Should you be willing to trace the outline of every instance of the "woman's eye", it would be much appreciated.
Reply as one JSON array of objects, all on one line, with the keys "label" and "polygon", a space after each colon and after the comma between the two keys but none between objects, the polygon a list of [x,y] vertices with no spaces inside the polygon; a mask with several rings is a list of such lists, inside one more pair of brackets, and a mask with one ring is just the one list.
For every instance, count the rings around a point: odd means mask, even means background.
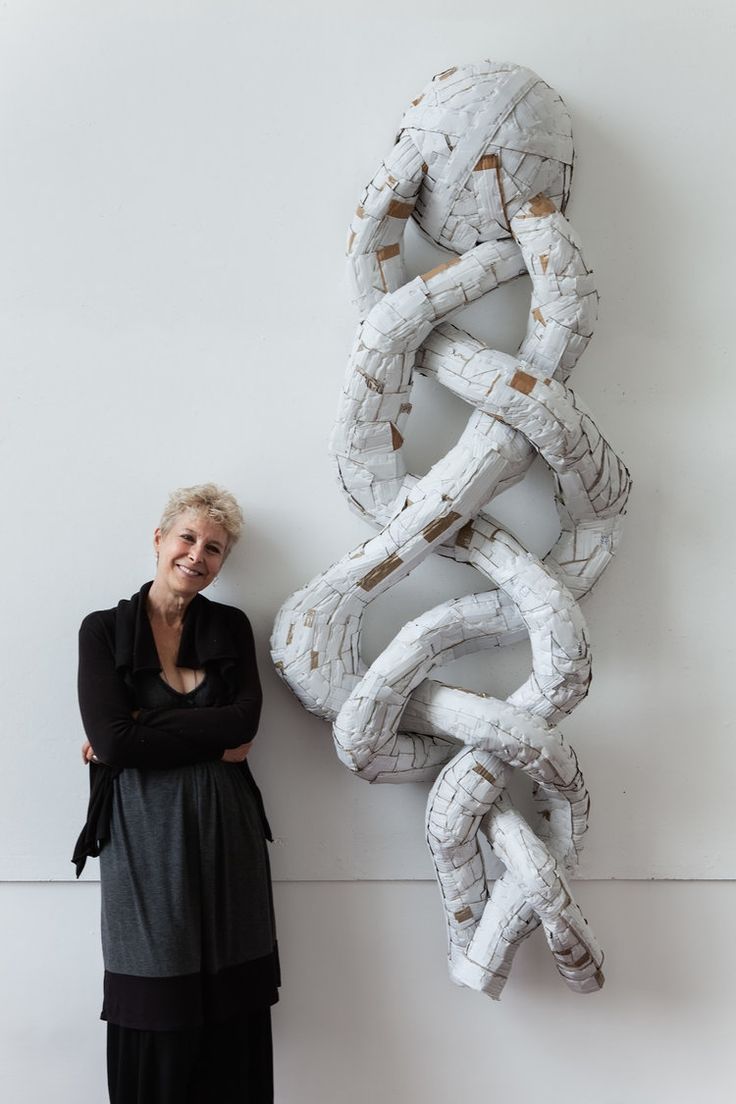
[{"label": "woman's eye", "polygon": [[219,547],[215,546],[208,546],[208,550],[210,553],[219,554],[221,553],[221,549]]},{"label": "woman's eye", "polygon": [[192,542],[194,541],[194,537],[190,534],[182,534],[182,539],[191,543]]}]

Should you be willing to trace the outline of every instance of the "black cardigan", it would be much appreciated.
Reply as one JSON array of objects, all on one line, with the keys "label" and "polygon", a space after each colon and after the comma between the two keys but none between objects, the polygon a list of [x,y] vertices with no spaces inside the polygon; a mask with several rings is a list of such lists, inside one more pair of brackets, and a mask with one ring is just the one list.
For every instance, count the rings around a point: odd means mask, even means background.
[{"label": "black cardigan", "polygon": [[[78,688],[80,708],[86,735],[101,763],[90,765],[90,797],[87,819],[72,857],[79,877],[88,856],[96,856],[108,835],[113,779],[126,767],[162,769],[219,759],[224,751],[252,740],[258,727],[262,699],[251,627],[243,611],[195,595],[186,610],[177,665],[192,669],[217,670],[223,688],[215,705],[201,708],[140,710],[135,720],[132,715],[137,708],[133,679],[138,670],[162,670],[145,605],[150,582],[129,600],[121,600],[115,608],[88,614],[80,627]],[[272,839],[260,794],[245,761],[237,766],[244,774],[256,796],[266,837]]]}]

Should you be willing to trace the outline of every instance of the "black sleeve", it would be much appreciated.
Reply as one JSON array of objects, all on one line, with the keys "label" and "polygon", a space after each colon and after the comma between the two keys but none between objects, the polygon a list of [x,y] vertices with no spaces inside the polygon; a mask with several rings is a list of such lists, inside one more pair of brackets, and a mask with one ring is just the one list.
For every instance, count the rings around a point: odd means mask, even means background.
[{"label": "black sleeve", "polygon": [[244,614],[239,636],[242,652],[238,659],[236,695],[231,705],[188,710],[178,709],[143,711],[135,721],[131,715],[137,705],[115,667],[113,622],[97,612],[86,617],[80,629],[78,688],[80,708],[85,732],[96,754],[103,763],[113,767],[167,768],[220,758],[225,750],[251,740],[257,728],[261,702],[252,633]]}]

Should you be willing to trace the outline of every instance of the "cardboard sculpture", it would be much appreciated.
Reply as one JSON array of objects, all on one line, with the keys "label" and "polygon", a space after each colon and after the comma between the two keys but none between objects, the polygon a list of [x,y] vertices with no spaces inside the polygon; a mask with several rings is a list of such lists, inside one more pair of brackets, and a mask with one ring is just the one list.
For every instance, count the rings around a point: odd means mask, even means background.
[{"label": "cardboard sculpture", "polygon": [[[446,912],[451,977],[457,982],[499,997],[520,941],[541,924],[561,975],[573,990],[586,993],[602,986],[602,953],[566,882],[576,864],[588,818],[588,797],[575,755],[556,727],[589,690],[590,652],[579,601],[594,585],[615,553],[630,484],[628,473],[566,381],[590,339],[598,305],[595,285],[565,211],[574,157],[569,116],[556,92],[521,66],[485,62],[439,73],[407,110],[395,145],[369,184],[351,224],[347,256],[361,320],[348,364],[332,445],[342,488],[349,502],[377,532],[289,599],[277,615],[272,640],[274,664],[306,709],[332,722],[337,756],[358,776],[372,782],[432,781],[426,831]],[[405,626],[369,669],[361,659],[361,621],[368,604],[435,551],[476,567],[494,589],[445,602]],[[406,471],[403,450],[414,371],[429,375],[467,402],[472,412],[457,444],[421,479]],[[543,561],[530,553],[486,513],[494,496],[520,480],[538,453],[554,472],[561,530],[559,539]],[[496,351],[446,321],[450,312],[525,272],[532,278],[528,331],[515,357]],[[505,702],[430,679],[435,668],[465,654],[513,642],[529,634],[533,672]],[[434,241],[457,254],[449,262],[408,281],[402,262],[402,235],[411,216]],[[538,816],[532,828],[514,807],[505,790],[514,768],[533,779]],[[489,886],[478,837],[482,830],[506,870]]]}]

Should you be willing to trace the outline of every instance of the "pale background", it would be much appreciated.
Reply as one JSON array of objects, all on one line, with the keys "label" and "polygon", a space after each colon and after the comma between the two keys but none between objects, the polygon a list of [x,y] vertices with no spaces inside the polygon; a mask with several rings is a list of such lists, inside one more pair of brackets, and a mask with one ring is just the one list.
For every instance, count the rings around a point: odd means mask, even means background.
[{"label": "pale background", "polygon": [[[151,533],[169,488],[210,478],[230,486],[246,507],[250,530],[212,596],[247,608],[256,631],[267,703],[253,759],[278,838],[272,850],[287,985],[275,1014],[279,1104],[359,1104],[504,1095],[520,1104],[582,1096],[599,1104],[731,1099],[734,877],[732,675],[734,388],[726,368],[734,312],[727,296],[733,262],[734,13],[725,0],[703,3],[451,2],[293,3],[11,0],[0,5],[0,285],[4,609],[0,663],[6,719],[0,787],[1,1094],[4,1100],[96,1103],[105,1099],[95,863],[76,886],[68,856],[84,815],[87,779],[77,757],[81,734],[75,703],[76,629],[83,614],[133,592],[152,572]],[[436,71],[485,57],[525,63],[561,92],[573,116],[577,157],[570,213],[601,289],[600,324],[573,382],[632,471],[636,483],[622,552],[585,607],[594,649],[593,691],[563,729],[579,756],[594,801],[577,893],[607,952],[607,988],[589,999],[569,995],[538,939],[523,947],[501,1004],[451,986],[445,975],[442,918],[423,841],[424,786],[367,787],[338,765],[327,726],[304,713],[272,672],[267,644],[274,613],[290,593],[369,535],[337,489],[326,448],[355,321],[345,288],[343,250],[349,214],[394,136],[403,108]],[[373,657],[406,619],[443,599],[484,586],[471,569],[433,560],[371,609],[365,653]],[[463,405],[420,379],[406,440],[414,470],[423,470],[455,441],[467,415]],[[539,468],[494,511],[543,552],[556,536],[548,476]],[[529,288],[520,282],[467,312],[460,324],[510,352],[523,331]],[[504,695],[528,675],[528,648],[521,646],[444,672],[446,679]],[[418,272],[440,257],[413,234],[408,259]]]}]

